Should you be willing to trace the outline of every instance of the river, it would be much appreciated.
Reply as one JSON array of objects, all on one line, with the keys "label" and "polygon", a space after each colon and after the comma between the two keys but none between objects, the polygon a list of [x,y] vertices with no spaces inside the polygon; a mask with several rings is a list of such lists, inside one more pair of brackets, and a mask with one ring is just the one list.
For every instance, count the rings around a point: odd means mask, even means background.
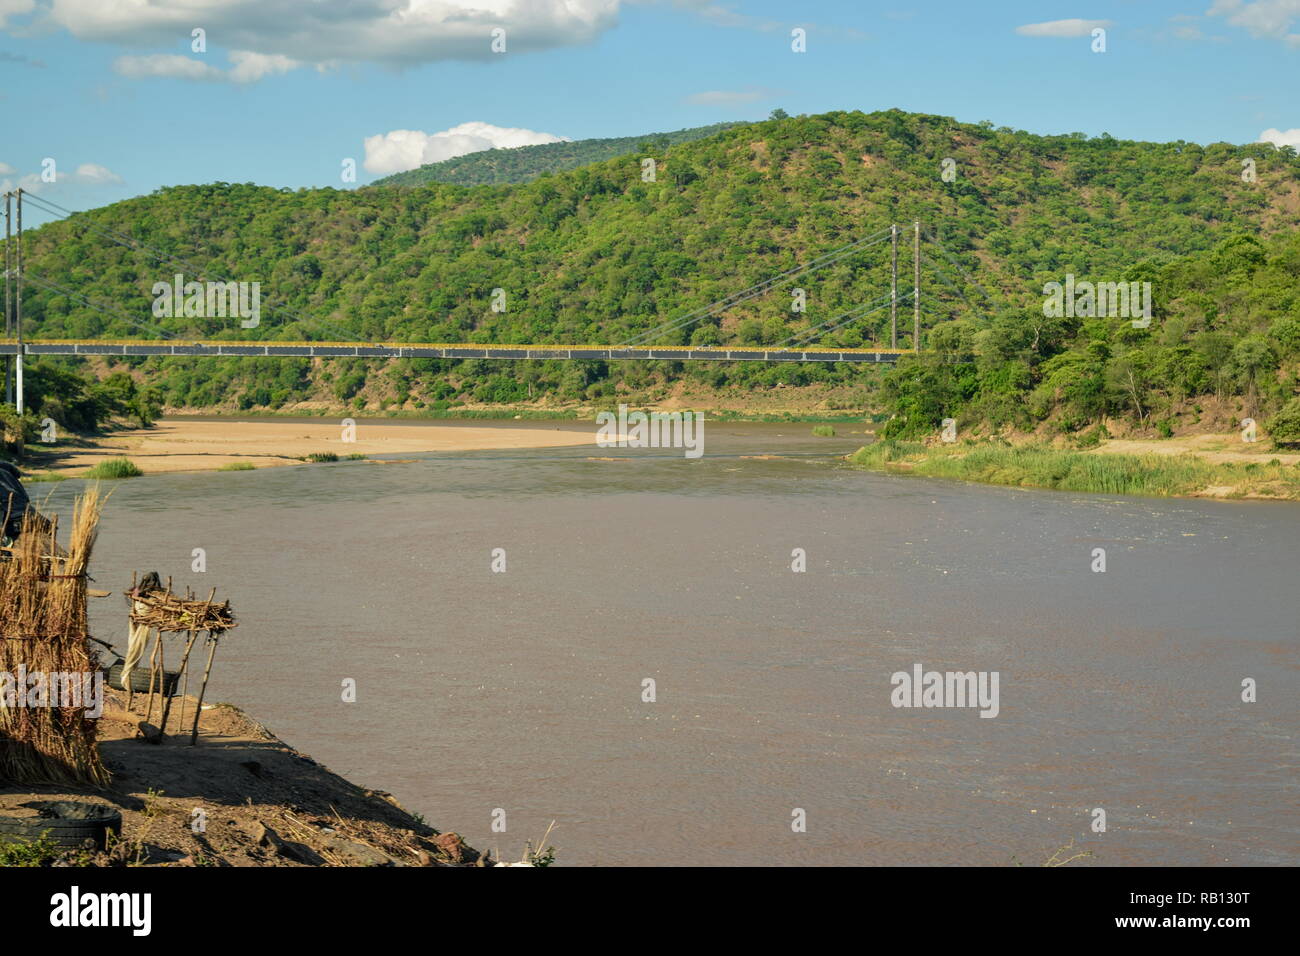
[{"label": "river", "polygon": [[[707,423],[704,458],[663,450],[552,450],[426,455],[398,464],[354,462],[240,472],[161,475],[113,483],[91,572],[114,597],[92,602],[93,633],[124,646],[125,612],[119,596],[134,570],[156,569],[182,587],[229,596],[242,624],[222,641],[208,700],[236,702],[293,745],[358,783],[386,790],[435,826],[511,857],[553,821],[559,864],[1042,864],[1061,846],[1092,854],[1072,864],[1300,864],[1297,770],[1300,508],[1293,504],[1121,498],[945,483],[855,471],[837,459],[865,442],[862,433],[814,439],[809,425]],[[926,670],[998,672],[999,712],[990,720],[971,708],[894,708],[890,675],[919,664]],[[52,485],[47,509],[63,510],[82,482]],[[530,426],[593,433],[594,425],[539,423]],[[1257,681],[1257,702],[1242,702],[1242,680]],[[193,548],[205,549],[206,572],[191,571]],[[791,571],[793,549],[806,551],[806,572]],[[1106,572],[1093,572],[1094,548],[1106,549]],[[343,680],[356,680],[356,702],[343,701]],[[505,549],[505,573],[491,570],[496,548]],[[1105,832],[1092,830],[1095,809],[1105,810]]]}]

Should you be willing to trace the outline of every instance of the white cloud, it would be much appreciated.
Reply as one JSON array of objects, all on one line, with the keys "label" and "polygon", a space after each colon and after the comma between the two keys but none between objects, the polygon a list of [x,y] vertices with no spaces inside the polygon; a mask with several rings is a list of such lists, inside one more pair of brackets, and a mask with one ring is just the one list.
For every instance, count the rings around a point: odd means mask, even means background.
[{"label": "white cloud", "polygon": [[1021,25],[1015,28],[1015,33],[1024,36],[1037,37],[1070,38],[1090,36],[1093,29],[1111,27],[1112,20],[1087,20],[1075,18]]},{"label": "white cloud", "polygon": [[721,106],[728,106],[744,104],[783,95],[783,91],[757,87],[750,87],[742,90],[730,91],[721,90],[705,91],[689,95],[685,101],[694,105]]},{"label": "white cloud", "polygon": [[131,55],[118,57],[111,67],[118,74],[132,79],[167,78],[214,82],[251,83],[269,75],[287,72],[301,65],[285,56],[263,54],[242,50],[232,50],[227,57],[233,66],[228,70],[223,70],[199,59],[175,54],[154,54],[138,56]]},{"label": "white cloud", "polygon": [[1259,135],[1256,142],[1267,142],[1279,146],[1290,146],[1300,151],[1300,128],[1295,128],[1284,131],[1274,128],[1263,130]]},{"label": "white cloud", "polygon": [[0,0],[0,28],[5,28],[8,18],[30,13],[35,7],[34,0]]},{"label": "white cloud", "polygon": [[123,182],[122,178],[104,166],[91,163],[86,163],[79,165],[70,178],[74,182],[89,184],[119,184]]},{"label": "white cloud", "polygon": [[[197,24],[206,29],[210,43],[219,40],[225,48],[273,58],[257,66],[236,64],[231,78],[242,83],[286,68],[286,62],[326,66],[343,63],[370,62],[399,67],[448,59],[478,60],[590,42],[615,25],[622,0],[315,0],[311,4],[296,0],[206,0],[174,4],[135,2],[106,3],[102,0],[49,0],[48,21],[82,40],[112,43],[137,48],[153,45],[171,48]],[[498,26],[506,29],[506,54],[493,54],[491,31]],[[213,78],[173,63],[163,69],[193,71],[147,75],[186,75],[193,79]],[[0,0],[2,6],[24,0]]]},{"label": "white cloud", "polygon": [[40,173],[31,173],[20,176],[16,182],[8,177],[18,174],[17,169],[5,163],[0,162],[0,176],[7,177],[0,181],[0,193],[21,187],[25,192],[40,193],[59,183],[65,183],[85,185],[97,185],[120,184],[124,181],[121,177],[106,167],[92,163],[82,163],[71,174],[62,172],[56,164],[54,182],[47,182]]},{"label": "white cloud", "polygon": [[1216,0],[1207,12],[1207,16],[1224,16],[1230,25],[1246,28],[1254,37],[1269,37],[1284,38],[1291,44],[1300,39],[1300,35],[1287,35],[1293,22],[1300,17],[1300,0],[1251,0],[1247,2],[1240,0]]},{"label": "white cloud", "polygon": [[477,121],[461,124],[445,131],[431,134],[415,130],[396,130],[368,137],[364,140],[365,152],[364,168],[371,173],[387,174],[409,170],[428,164],[483,150],[569,141],[569,138],[520,128],[504,128]]},{"label": "white cloud", "polygon": [[163,77],[196,80],[220,81],[226,75],[220,70],[204,62],[188,57],[176,54],[152,54],[140,56],[120,56],[113,62],[112,69],[120,75],[134,79]]},{"label": "white cloud", "polygon": [[228,75],[233,82],[240,83],[255,82],[265,76],[284,73],[296,68],[299,64],[286,56],[275,54],[268,55],[244,50],[230,51],[229,58],[234,65]]}]

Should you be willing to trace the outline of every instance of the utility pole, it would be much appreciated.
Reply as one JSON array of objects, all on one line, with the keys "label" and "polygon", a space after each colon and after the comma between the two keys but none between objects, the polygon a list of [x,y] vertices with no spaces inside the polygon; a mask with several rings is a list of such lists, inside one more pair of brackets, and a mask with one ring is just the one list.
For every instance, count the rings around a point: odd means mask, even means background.
[{"label": "utility pole", "polygon": [[15,320],[18,348],[15,358],[16,378],[16,412],[21,416],[23,412],[23,349],[22,328],[23,254],[22,243],[23,234],[22,213],[22,204],[23,191],[21,187],[17,191],[17,235],[16,258],[17,272],[15,286],[16,291],[15,302]]},{"label": "utility pole", "polygon": [[[4,297],[5,340],[12,336],[11,315],[11,278],[10,274],[12,254],[12,230],[11,226],[12,206],[11,192],[4,193],[5,236],[4,277],[5,284]],[[5,403],[13,404],[12,367],[12,360],[5,360]]]},{"label": "utility pole", "polygon": [[898,268],[898,225],[891,222],[891,246],[892,250],[891,261],[891,349],[897,349],[897,290]]},{"label": "utility pole", "polygon": [[[911,349],[919,354],[920,350],[920,219],[913,221],[914,234],[911,243],[911,268],[913,268],[913,285],[911,285]],[[22,220],[20,215],[18,221],[20,225]],[[22,358],[18,358],[18,362],[22,363]],[[20,363],[18,367],[23,368]]]}]

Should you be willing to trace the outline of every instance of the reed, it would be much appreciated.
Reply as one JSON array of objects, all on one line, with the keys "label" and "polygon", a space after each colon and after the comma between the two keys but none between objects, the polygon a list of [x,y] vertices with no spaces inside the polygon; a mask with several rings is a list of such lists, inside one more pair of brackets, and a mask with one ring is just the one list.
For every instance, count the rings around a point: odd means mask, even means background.
[{"label": "reed", "polygon": [[[92,674],[100,668],[87,640],[87,569],[95,541],[103,500],[93,486],[74,503],[70,539],[66,552],[57,546],[57,521],[48,521],[30,511],[24,520],[23,532],[0,559],[0,674]],[[51,689],[47,706],[0,706],[0,783],[104,785],[110,779],[97,749],[95,722],[85,716],[87,700],[71,707]],[[7,683],[15,696],[28,692],[11,678]]]}]

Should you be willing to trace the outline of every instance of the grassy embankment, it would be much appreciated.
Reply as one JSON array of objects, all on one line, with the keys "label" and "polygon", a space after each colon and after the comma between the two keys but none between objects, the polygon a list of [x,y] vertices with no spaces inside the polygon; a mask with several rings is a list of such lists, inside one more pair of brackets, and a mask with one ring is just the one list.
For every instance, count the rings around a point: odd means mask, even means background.
[{"label": "grassy embankment", "polygon": [[1145,496],[1243,497],[1300,500],[1300,466],[1272,462],[1219,463],[1192,456],[1100,454],[1057,449],[1041,445],[1012,446],[989,443],[930,445],[915,442],[882,441],[865,447],[847,458],[853,465],[872,470],[992,484],[1083,492]]}]

